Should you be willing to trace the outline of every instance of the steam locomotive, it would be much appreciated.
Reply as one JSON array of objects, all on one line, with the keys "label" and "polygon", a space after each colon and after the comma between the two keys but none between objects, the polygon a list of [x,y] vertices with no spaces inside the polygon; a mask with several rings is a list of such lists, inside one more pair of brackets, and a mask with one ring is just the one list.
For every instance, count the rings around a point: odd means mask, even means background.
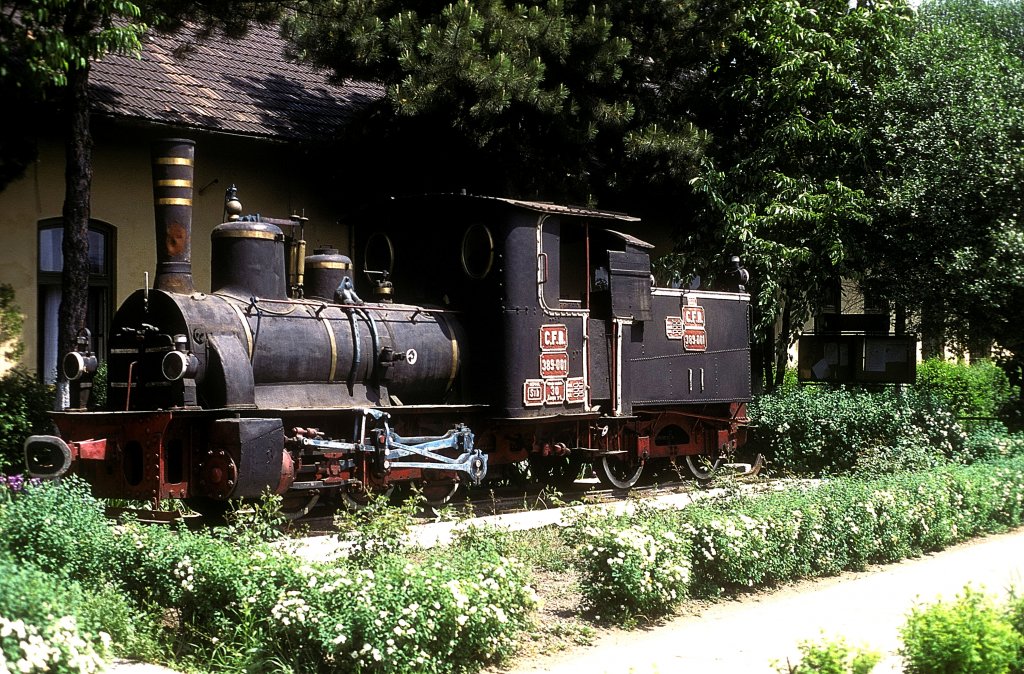
[{"label": "steam locomotive", "polygon": [[89,482],[98,497],[152,500],[185,499],[199,510],[214,510],[232,499],[255,498],[268,489],[284,496],[285,509],[301,515],[322,497],[358,504],[370,494],[414,484],[430,503],[444,503],[461,484],[529,478],[565,487],[589,463],[606,485],[629,489],[653,464],[680,463],[701,479],[743,442],[750,389],[748,302],[737,260],[734,286],[726,290],[659,288],[651,282],[650,245],[622,231],[638,220],[626,215],[545,203],[455,194],[392,199],[353,218],[358,273],[350,258],[331,248],[305,255],[301,221],[240,216],[241,206],[230,189],[226,209],[231,217],[212,231],[211,292],[196,291],[191,276],[191,207],[194,143],[174,138],[153,146],[158,261],[153,287],[136,290],[119,308],[113,320],[107,364],[105,409],[93,409],[91,387],[98,359],[84,334],[61,364],[71,384],[72,406],[53,416],[59,435],[33,436],[24,443],[28,471],[47,478],[73,471]]}]

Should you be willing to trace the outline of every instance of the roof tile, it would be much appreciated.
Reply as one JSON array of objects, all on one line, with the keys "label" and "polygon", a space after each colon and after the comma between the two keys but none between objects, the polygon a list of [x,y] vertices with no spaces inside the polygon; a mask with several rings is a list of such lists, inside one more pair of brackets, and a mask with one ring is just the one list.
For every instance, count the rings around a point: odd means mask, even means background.
[{"label": "roof tile", "polygon": [[[332,85],[328,73],[302,63],[290,62],[284,58],[285,43],[275,28],[255,26],[246,38],[238,40],[223,38],[196,43],[194,27],[173,35],[150,34],[144,38],[142,57],[109,55],[93,64],[91,75],[94,112],[113,117],[138,119],[206,130],[293,140],[314,140],[343,126],[361,108],[383,95],[382,87],[373,83],[353,81]],[[180,45],[190,43],[190,48],[177,55]]]}]

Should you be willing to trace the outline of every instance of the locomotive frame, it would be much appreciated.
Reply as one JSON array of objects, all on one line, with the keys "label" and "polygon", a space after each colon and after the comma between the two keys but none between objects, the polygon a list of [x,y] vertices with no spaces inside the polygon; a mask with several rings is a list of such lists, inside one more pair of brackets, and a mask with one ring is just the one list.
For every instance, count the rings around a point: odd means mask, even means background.
[{"label": "locomotive frame", "polygon": [[[114,319],[108,362],[108,410],[91,410],[89,395],[96,359],[85,340],[63,363],[72,385],[73,407],[53,415],[60,434],[28,438],[25,450],[29,473],[50,478],[72,470],[87,479],[97,496],[142,499],[186,498],[199,510],[216,510],[232,499],[257,497],[267,489],[284,495],[287,509],[302,515],[324,495],[359,504],[369,492],[415,483],[430,503],[446,502],[461,484],[513,478],[524,461],[537,480],[565,487],[588,462],[605,484],[624,489],[634,486],[651,463],[683,461],[696,478],[707,478],[719,461],[744,443],[750,392],[748,296],[740,285],[728,291],[653,287],[649,244],[620,231],[638,219],[622,214],[522,200],[452,194],[388,200],[353,217],[355,264],[332,248],[303,255],[305,242],[279,228],[302,222],[237,217],[213,229],[211,293],[193,289],[190,257],[193,142],[174,138],[155,145],[154,168],[158,263],[153,289],[139,289],[122,304]],[[240,211],[230,189],[231,211]]]}]

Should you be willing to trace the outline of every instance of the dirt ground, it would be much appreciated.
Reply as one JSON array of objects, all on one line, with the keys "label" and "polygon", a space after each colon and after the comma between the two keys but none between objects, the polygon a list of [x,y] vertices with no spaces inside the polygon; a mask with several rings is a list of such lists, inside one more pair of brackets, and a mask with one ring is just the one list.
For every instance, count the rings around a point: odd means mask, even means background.
[{"label": "dirt ground", "polygon": [[[938,553],[892,565],[825,579],[801,582],[773,591],[688,609],[682,616],[649,628],[634,631],[600,630],[591,646],[569,648],[554,654],[528,656],[494,671],[508,674],[668,674],[678,672],[765,674],[778,671],[772,663],[785,664],[787,659],[797,660],[799,642],[841,636],[851,645],[864,646],[883,654],[883,660],[873,671],[878,674],[901,671],[898,633],[908,611],[917,604],[952,598],[968,584],[1002,596],[1013,586],[1024,589],[1024,529],[1006,534],[979,539]],[[560,611],[546,612],[554,620]]]}]

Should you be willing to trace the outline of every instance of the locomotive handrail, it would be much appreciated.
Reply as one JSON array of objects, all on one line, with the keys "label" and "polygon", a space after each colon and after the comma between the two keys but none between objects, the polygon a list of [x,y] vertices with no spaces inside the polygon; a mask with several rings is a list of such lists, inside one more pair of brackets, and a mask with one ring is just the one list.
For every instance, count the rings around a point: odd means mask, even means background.
[{"label": "locomotive handrail", "polygon": [[726,349],[706,350],[698,353],[686,352],[649,356],[640,356],[633,358],[635,362],[684,357],[698,355],[709,355],[740,352],[744,352],[748,349],[740,348]]},{"label": "locomotive handrail", "polygon": [[246,298],[223,292],[219,292],[211,294],[248,303],[253,299],[262,304],[283,304],[292,305],[291,312],[298,306],[333,306],[343,308],[369,308],[408,313],[464,314],[462,310],[385,303],[377,303],[367,302],[362,305],[327,302],[305,298],[297,298],[283,299],[254,297]]}]

